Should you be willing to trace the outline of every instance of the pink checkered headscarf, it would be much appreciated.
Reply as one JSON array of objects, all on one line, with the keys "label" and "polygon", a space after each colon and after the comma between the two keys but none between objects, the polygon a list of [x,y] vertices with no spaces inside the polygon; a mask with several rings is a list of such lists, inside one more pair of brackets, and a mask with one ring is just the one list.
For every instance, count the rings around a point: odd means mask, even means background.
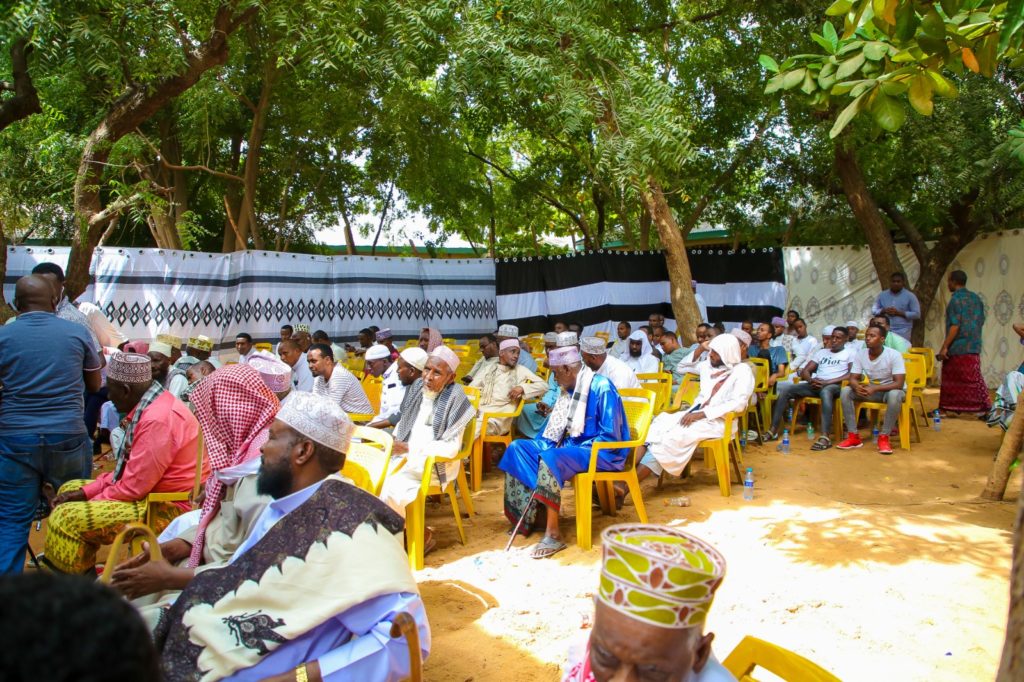
[{"label": "pink checkered headscarf", "polygon": [[[279,401],[263,381],[258,371],[247,365],[227,365],[200,381],[191,392],[190,399],[203,432],[205,445],[211,468],[216,472],[238,465],[260,455],[260,448],[268,438],[268,430],[279,409]],[[201,561],[206,527],[218,510],[226,488],[215,474],[207,479],[206,492],[199,529],[193,545],[189,565],[195,568]]]},{"label": "pink checkered headscarf", "polygon": [[438,347],[443,345],[443,338],[441,333],[438,329],[429,327],[422,330],[428,333],[429,340],[428,341],[428,347],[425,349],[428,354]]}]

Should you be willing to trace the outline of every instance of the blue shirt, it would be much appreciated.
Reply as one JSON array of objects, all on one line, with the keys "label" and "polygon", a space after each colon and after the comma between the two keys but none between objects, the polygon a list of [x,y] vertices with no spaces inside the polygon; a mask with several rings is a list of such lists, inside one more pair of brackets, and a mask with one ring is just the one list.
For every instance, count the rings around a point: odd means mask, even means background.
[{"label": "blue shirt", "polygon": [[893,294],[890,289],[885,289],[879,294],[872,308],[872,315],[880,315],[885,308],[892,307],[903,312],[907,316],[887,315],[890,321],[890,331],[898,334],[906,340],[910,341],[913,325],[913,321],[921,318],[920,304],[915,294],[906,289],[902,289],[898,294]]},{"label": "blue shirt", "polygon": [[946,352],[950,355],[981,354],[982,345],[982,330],[985,320],[985,311],[983,302],[977,294],[964,288],[960,288],[952,294],[946,312],[946,325],[947,333],[951,326],[958,326],[957,334]]},{"label": "blue shirt", "polygon": [[0,327],[0,418],[0,432],[47,433],[78,435],[87,433],[83,418],[85,388],[83,370],[100,370],[101,361],[88,331],[82,325],[62,319],[51,313],[43,312],[20,313],[17,324]]}]

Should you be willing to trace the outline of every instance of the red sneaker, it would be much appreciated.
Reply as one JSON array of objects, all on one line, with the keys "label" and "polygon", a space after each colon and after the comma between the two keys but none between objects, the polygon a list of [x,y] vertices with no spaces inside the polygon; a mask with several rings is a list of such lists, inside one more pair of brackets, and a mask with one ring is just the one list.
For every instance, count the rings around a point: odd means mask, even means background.
[{"label": "red sneaker", "polygon": [[890,440],[888,435],[880,434],[878,438],[878,447],[879,453],[885,455],[889,455],[893,453],[893,450],[890,444]]},{"label": "red sneaker", "polygon": [[845,440],[838,444],[836,447],[843,450],[859,448],[862,447],[863,443],[857,432],[850,432]]}]

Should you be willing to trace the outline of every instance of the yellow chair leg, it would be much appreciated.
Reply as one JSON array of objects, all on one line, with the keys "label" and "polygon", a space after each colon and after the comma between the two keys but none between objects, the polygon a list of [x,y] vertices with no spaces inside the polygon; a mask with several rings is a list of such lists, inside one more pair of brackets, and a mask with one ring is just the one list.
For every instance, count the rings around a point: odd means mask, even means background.
[{"label": "yellow chair leg", "polygon": [[406,546],[411,569],[416,570],[422,570],[424,566],[425,507],[425,500],[419,495],[416,500],[406,506]]},{"label": "yellow chair leg", "polygon": [[577,543],[582,550],[589,550],[592,546],[592,491],[593,479],[585,474],[578,474],[574,480],[576,511]]},{"label": "yellow chair leg", "polygon": [[715,443],[713,448],[716,468],[720,486],[721,496],[728,497],[731,493],[731,476],[728,464],[728,453],[727,449],[723,448],[720,441]]},{"label": "yellow chair leg", "polygon": [[629,489],[629,492],[638,516],[641,523],[648,523],[648,518],[641,492],[640,482],[635,471],[631,471],[625,479]]},{"label": "yellow chair leg", "polygon": [[482,436],[475,441],[471,456],[471,490],[476,493],[481,489],[482,483],[483,447]]},{"label": "yellow chair leg", "polygon": [[468,515],[471,516],[475,515],[475,511],[469,489],[464,469],[465,468],[461,467],[455,481],[458,485],[459,491],[466,509]]},{"label": "yellow chair leg", "polygon": [[910,438],[911,420],[916,418],[908,404],[904,402],[899,421],[899,425],[900,445],[903,450],[910,451]]},{"label": "yellow chair leg", "polygon": [[451,503],[454,517],[461,544],[466,545],[466,537],[462,522],[460,509],[458,503],[458,498],[451,483],[447,489],[447,494]]}]

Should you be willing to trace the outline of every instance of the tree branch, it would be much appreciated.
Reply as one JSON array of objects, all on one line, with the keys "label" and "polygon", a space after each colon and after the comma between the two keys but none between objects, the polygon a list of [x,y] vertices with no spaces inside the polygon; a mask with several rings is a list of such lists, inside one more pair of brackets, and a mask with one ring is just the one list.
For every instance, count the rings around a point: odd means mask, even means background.
[{"label": "tree branch", "polygon": [[668,30],[673,29],[681,25],[698,23],[716,18],[726,13],[727,8],[720,9],[711,11],[696,15],[690,18],[670,21],[641,27],[632,27],[628,30],[632,33],[646,33],[661,30]]},{"label": "tree branch", "polygon": [[27,59],[33,47],[28,44],[27,38],[22,37],[13,42],[10,49],[10,54],[12,66],[13,84],[4,82],[5,90],[14,91],[14,96],[0,103],[0,131],[17,121],[42,111],[39,98],[28,71]]},{"label": "tree branch", "polygon": [[143,198],[142,193],[135,193],[129,196],[117,199],[109,204],[102,210],[89,216],[89,224],[90,230],[98,226],[103,225],[105,229],[107,223],[115,217],[118,216],[126,209]]},{"label": "tree branch", "polygon": [[926,263],[929,250],[921,233],[914,222],[908,218],[895,206],[888,202],[879,202],[878,206],[897,227],[902,230],[908,241],[918,260],[922,265]]},{"label": "tree branch", "polygon": [[240,183],[244,183],[244,179],[240,176],[212,169],[204,165],[179,165],[168,162],[160,151],[138,128],[136,132],[151,149],[155,154],[162,166],[170,170],[193,171],[201,171],[225,179]]}]

